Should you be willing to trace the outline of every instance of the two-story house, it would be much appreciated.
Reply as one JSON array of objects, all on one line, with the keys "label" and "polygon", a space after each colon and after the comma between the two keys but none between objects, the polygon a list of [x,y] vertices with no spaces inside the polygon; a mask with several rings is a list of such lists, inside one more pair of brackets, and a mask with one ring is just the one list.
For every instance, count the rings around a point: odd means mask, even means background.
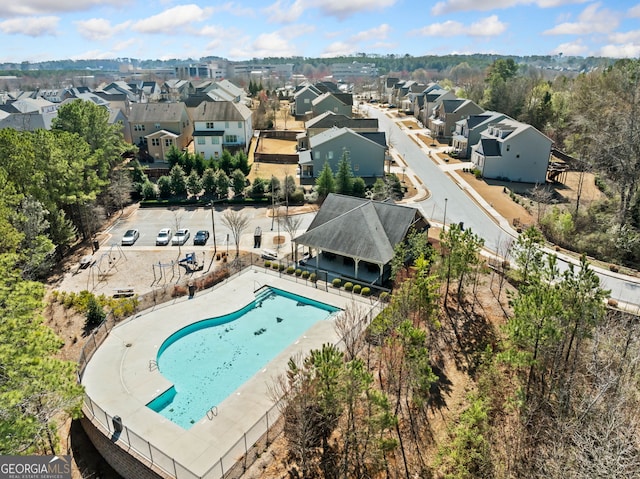
[{"label": "two-story house", "polygon": [[496,123],[508,117],[502,113],[491,111],[486,111],[482,113],[473,115],[456,122],[455,131],[452,138],[452,145],[458,154],[459,159],[469,159],[471,152],[471,147],[479,142],[482,131],[486,130],[490,124]]},{"label": "two-story house", "polygon": [[434,108],[438,106],[443,101],[447,99],[456,99],[457,97],[453,91],[442,88],[437,84],[434,84],[423,91],[424,98],[419,117],[422,124],[426,127],[428,126],[429,119],[433,114]]},{"label": "two-story house", "polygon": [[156,161],[165,161],[168,152],[173,145],[182,151],[192,141],[193,125],[184,103],[132,103],[129,118],[129,126],[131,138],[142,149],[147,150],[149,155]]},{"label": "two-story house", "polygon": [[322,94],[315,86],[309,83],[305,83],[294,93],[292,102],[290,103],[291,113],[294,117],[299,118],[311,114],[313,110],[312,103],[313,100]]},{"label": "two-story house", "polygon": [[312,113],[314,117],[328,111],[346,116],[352,116],[352,104],[346,104],[336,95],[330,92],[328,92],[320,95],[311,101]]},{"label": "two-story house", "polygon": [[354,118],[328,111],[305,122],[305,131],[298,134],[296,138],[297,140],[297,149],[302,150],[309,149],[309,138],[334,127],[339,128],[349,128],[356,132],[369,132],[374,133],[379,131],[379,123],[377,118]]},{"label": "two-story house", "polygon": [[191,111],[194,127],[193,135],[194,139],[194,150],[205,158],[220,158],[224,149],[235,151],[240,149],[246,152],[253,134],[251,110],[243,104],[232,101],[203,101]]},{"label": "two-story house", "polygon": [[310,150],[299,151],[300,180],[310,182],[318,176],[324,167],[325,163],[328,163],[333,172],[337,172],[338,165],[344,154],[348,154],[354,176],[361,177],[371,183],[377,178],[384,176],[385,153],[387,149],[385,132],[356,132],[349,128],[331,128],[314,136],[309,139]]},{"label": "two-story house", "polygon": [[481,137],[478,143],[472,147],[471,160],[474,165],[481,173],[483,177],[488,178],[530,183],[545,183],[551,152],[552,140],[530,125],[513,120],[508,117],[499,122],[491,125],[481,133]]},{"label": "two-story house", "polygon": [[429,119],[428,127],[433,137],[447,140],[452,137],[456,126],[456,122],[465,117],[483,112],[483,109],[471,100],[465,99],[450,99],[442,100],[434,109],[433,114]]}]

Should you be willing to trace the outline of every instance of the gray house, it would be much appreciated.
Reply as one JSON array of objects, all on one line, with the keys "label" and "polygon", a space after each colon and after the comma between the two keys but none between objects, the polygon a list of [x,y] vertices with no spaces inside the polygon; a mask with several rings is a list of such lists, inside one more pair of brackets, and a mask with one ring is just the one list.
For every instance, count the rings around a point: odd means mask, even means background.
[{"label": "gray house", "polygon": [[329,92],[322,94],[311,101],[312,115],[316,116],[329,111],[338,114],[348,116],[352,116],[352,106],[344,103],[336,96]]},{"label": "gray house", "polygon": [[547,137],[532,126],[507,118],[500,122],[489,126],[481,135],[480,141],[472,147],[471,160],[485,178],[500,179],[519,182],[536,183],[545,183],[551,152],[552,140]]},{"label": "gray house", "polygon": [[470,157],[472,146],[478,143],[482,132],[488,128],[490,124],[497,123],[502,120],[508,118],[506,114],[492,111],[486,111],[482,113],[473,115],[456,122],[455,132],[452,138],[452,146],[458,153],[458,157],[462,159],[466,159]]},{"label": "gray house", "polygon": [[428,127],[431,131],[433,137],[444,139],[449,139],[453,136],[456,126],[456,122],[463,118],[474,114],[478,114],[484,111],[483,109],[472,101],[467,99],[444,99],[433,109],[433,114],[429,119]]},{"label": "gray house", "polygon": [[363,284],[382,285],[389,279],[391,271],[390,263],[394,256],[394,249],[397,244],[404,240],[410,231],[427,232],[430,224],[417,209],[388,202],[381,202],[335,194],[329,194],[306,232],[294,239],[297,251],[300,245],[313,252],[306,266],[329,272],[328,278],[337,277],[359,281]]},{"label": "gray house", "polygon": [[345,152],[348,154],[354,176],[374,181],[376,177],[384,177],[385,154],[387,149],[385,132],[359,133],[349,128],[332,128],[309,138],[310,150],[299,151],[300,181],[313,181],[320,173],[327,162],[333,172],[337,172],[337,167]]},{"label": "gray house", "polygon": [[327,111],[305,122],[305,131],[298,134],[296,138],[298,143],[298,150],[309,149],[309,138],[314,136],[327,130],[335,127],[340,128],[346,127],[351,129],[356,132],[377,132],[379,129],[379,123],[377,118],[353,118],[348,116]]},{"label": "gray house", "polygon": [[305,84],[304,86],[294,93],[293,100],[290,105],[291,109],[291,114],[295,117],[299,118],[311,113],[313,110],[312,105],[312,101],[316,98],[321,95],[321,92],[314,86],[310,84]]}]

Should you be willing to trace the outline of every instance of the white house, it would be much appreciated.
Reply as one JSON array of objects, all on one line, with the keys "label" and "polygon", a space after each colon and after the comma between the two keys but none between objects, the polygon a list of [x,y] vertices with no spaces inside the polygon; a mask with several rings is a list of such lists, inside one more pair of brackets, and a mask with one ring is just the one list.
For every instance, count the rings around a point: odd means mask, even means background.
[{"label": "white house", "polygon": [[552,140],[530,125],[506,118],[498,123],[492,124],[482,133],[479,142],[472,147],[471,160],[475,167],[481,171],[483,177],[487,178],[532,183],[545,183],[550,159]]},{"label": "white house", "polygon": [[243,104],[231,101],[204,101],[191,111],[194,128],[193,136],[195,152],[202,155],[206,158],[216,158],[220,157],[224,149],[234,150],[241,149],[246,152],[253,134],[251,110]]}]

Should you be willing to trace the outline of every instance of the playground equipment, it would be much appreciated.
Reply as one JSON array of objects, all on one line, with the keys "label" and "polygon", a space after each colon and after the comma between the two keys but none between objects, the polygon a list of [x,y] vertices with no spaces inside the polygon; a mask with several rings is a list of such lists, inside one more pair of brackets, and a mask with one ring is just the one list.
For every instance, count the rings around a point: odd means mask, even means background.
[{"label": "playground equipment", "polygon": [[202,270],[204,266],[204,252],[203,255],[203,261],[200,263],[198,263],[195,252],[186,253],[186,257],[178,261],[178,264],[185,267],[187,272],[193,272]]},{"label": "playground equipment", "polygon": [[109,250],[101,254],[98,260],[88,261],[83,258],[83,262],[88,263],[89,269],[89,275],[87,281],[87,290],[90,280],[92,283],[92,288],[95,289],[96,285],[96,278],[98,283],[106,281],[109,274],[112,269],[118,271],[117,264],[122,259],[127,260],[126,256],[119,244],[115,243],[111,245]]}]

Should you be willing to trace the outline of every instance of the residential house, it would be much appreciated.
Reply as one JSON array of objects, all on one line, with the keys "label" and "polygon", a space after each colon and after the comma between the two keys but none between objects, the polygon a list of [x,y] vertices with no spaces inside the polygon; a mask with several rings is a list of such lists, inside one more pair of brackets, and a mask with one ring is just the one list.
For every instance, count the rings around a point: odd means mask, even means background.
[{"label": "residential house", "polygon": [[423,93],[424,99],[419,119],[424,126],[428,126],[429,119],[433,114],[433,110],[443,101],[447,99],[456,99],[457,97],[453,91],[441,88],[436,83],[433,86],[426,89]]},{"label": "residential house", "polygon": [[334,127],[318,134],[309,139],[310,150],[299,151],[300,181],[312,182],[320,173],[327,162],[333,172],[337,171],[338,164],[344,153],[348,154],[354,176],[361,177],[367,181],[372,182],[377,178],[384,176],[385,155],[387,150],[386,140],[384,132],[356,132],[349,128],[338,128]]},{"label": "residential house", "polygon": [[482,131],[486,130],[490,124],[498,122],[508,117],[504,114],[492,111],[486,111],[479,114],[472,115],[456,122],[456,127],[452,139],[452,145],[457,154],[460,159],[466,159],[470,158],[472,146],[478,143]]},{"label": "residential house", "polygon": [[299,118],[312,113],[312,101],[322,94],[315,86],[307,82],[294,93],[292,102],[290,103],[291,113],[294,117]]},{"label": "residential house", "polygon": [[45,129],[50,130],[52,121],[57,115],[57,111],[59,104],[53,103],[40,97],[34,98],[30,96],[19,95],[20,100],[10,100],[0,106],[0,129],[11,128],[20,131],[34,131],[38,129]]},{"label": "residential house", "polygon": [[202,92],[208,94],[219,101],[228,101],[239,102],[247,105],[247,95],[245,91],[228,80],[211,81],[207,86],[201,89]]},{"label": "residential house", "polygon": [[400,82],[399,78],[395,77],[387,77],[385,80],[383,95],[383,101],[390,103],[394,103],[394,98],[393,96],[395,87]]},{"label": "residential house", "polygon": [[142,149],[146,149],[151,157],[156,161],[165,161],[167,153],[173,145],[180,150],[185,149],[192,139],[193,125],[184,103],[177,103],[135,103],[131,105],[131,111],[129,117],[129,126],[131,137],[136,144]]},{"label": "residential house", "polygon": [[309,120],[305,124],[305,131],[298,134],[296,138],[298,143],[297,148],[301,150],[309,149],[309,138],[329,129],[334,127],[341,128],[346,127],[351,129],[356,132],[377,132],[379,129],[379,123],[377,118],[353,118],[348,116],[328,111]]},{"label": "residential house", "polygon": [[108,94],[121,94],[126,96],[129,102],[146,102],[146,98],[144,96],[144,92],[140,91],[123,81],[117,81],[106,85],[103,85],[96,89],[96,93],[101,92]]},{"label": "residential house", "polygon": [[312,113],[314,117],[328,111],[347,116],[352,116],[352,104],[346,104],[333,93],[328,92],[320,95],[313,99],[311,102]]},{"label": "residential house", "polygon": [[456,122],[465,117],[483,112],[483,109],[471,100],[465,99],[447,99],[442,101],[433,109],[433,114],[429,119],[428,128],[430,129],[432,137],[442,139],[450,139],[453,135],[456,126]]},{"label": "residential house", "polygon": [[191,111],[194,127],[193,135],[195,152],[206,158],[220,158],[224,149],[234,151],[240,149],[246,152],[253,134],[251,110],[243,104],[232,101],[218,101],[212,102],[204,101]]},{"label": "residential house", "polygon": [[188,80],[172,79],[163,82],[161,96],[162,100],[171,102],[184,101],[192,94],[195,93],[195,88],[192,82]]},{"label": "residential house", "polygon": [[481,137],[478,143],[471,148],[471,160],[474,165],[481,173],[483,177],[487,178],[530,183],[545,183],[551,152],[552,140],[530,125],[513,120],[509,118],[505,118],[498,123],[492,124],[481,133]]},{"label": "residential house", "polygon": [[306,232],[294,239],[297,252],[299,245],[309,249],[312,253],[306,264],[318,270],[328,272],[327,282],[337,277],[364,285],[383,285],[390,279],[392,262],[396,245],[403,241],[412,230],[427,234],[430,225],[418,209],[389,202],[382,202],[335,194],[329,194],[325,200]]}]

